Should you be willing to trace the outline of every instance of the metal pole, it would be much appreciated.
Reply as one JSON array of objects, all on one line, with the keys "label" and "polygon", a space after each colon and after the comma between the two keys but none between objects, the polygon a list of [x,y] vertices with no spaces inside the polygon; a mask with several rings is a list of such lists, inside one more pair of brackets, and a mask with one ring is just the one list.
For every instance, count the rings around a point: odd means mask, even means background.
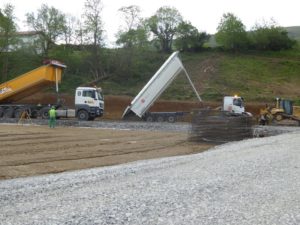
[{"label": "metal pole", "polygon": [[55,68],[56,82],[56,91],[58,94],[58,73],[57,75],[58,71],[57,73],[57,68]]},{"label": "metal pole", "polygon": [[56,89],[57,99],[56,99],[58,106],[60,103],[59,93],[58,80],[58,69],[59,68],[55,67],[55,71],[56,81]]},{"label": "metal pole", "polygon": [[202,102],[202,100],[196,89],[189,76],[185,68],[184,67],[183,65],[182,68],[189,82],[193,89],[193,90],[195,93],[199,101]]}]

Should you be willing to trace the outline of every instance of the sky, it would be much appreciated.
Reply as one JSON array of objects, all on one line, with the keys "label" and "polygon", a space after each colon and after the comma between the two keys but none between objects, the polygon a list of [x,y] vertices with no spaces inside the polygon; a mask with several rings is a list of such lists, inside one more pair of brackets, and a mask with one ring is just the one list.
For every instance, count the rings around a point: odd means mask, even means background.
[{"label": "sky", "polygon": [[[224,13],[231,12],[241,20],[248,31],[257,23],[262,23],[262,21],[269,21],[273,18],[281,26],[300,26],[300,0],[210,0],[203,1],[199,0],[113,0],[102,0],[103,6],[102,17],[106,34],[107,42],[112,44],[115,40],[115,35],[122,24],[124,24],[118,11],[120,7],[132,5],[138,5],[142,11],[142,17],[146,18],[152,16],[161,6],[171,6],[176,8],[181,14],[186,21],[190,21],[199,31],[204,31],[210,34],[214,34],[221,19]],[[29,30],[25,24],[25,14],[31,12],[35,12],[40,8],[43,3],[54,7],[65,13],[73,15],[79,18],[82,14],[85,0],[0,0],[0,8],[9,3],[15,6],[15,16],[19,19],[18,24],[21,31]]]}]

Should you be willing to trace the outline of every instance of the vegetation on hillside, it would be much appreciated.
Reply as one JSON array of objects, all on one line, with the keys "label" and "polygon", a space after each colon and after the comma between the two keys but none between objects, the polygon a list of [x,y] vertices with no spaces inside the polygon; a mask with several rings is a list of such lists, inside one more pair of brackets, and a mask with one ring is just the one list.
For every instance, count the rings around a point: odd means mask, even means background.
[{"label": "vegetation on hillside", "polygon": [[[39,38],[28,45],[17,39],[15,19],[12,5],[8,5],[0,11],[0,83],[30,70],[40,66],[44,59],[50,58],[59,60],[67,64],[60,90],[71,94],[78,85],[101,85],[105,94],[135,96],[168,57],[172,51],[181,51],[180,55],[187,70],[204,100],[221,100],[224,95],[240,94],[250,101],[268,101],[278,96],[298,100],[299,96],[300,74],[300,52],[296,40],[299,40],[300,32],[296,27],[285,29],[272,22],[268,24],[258,24],[250,31],[245,32],[245,27],[240,19],[230,13],[224,14],[219,24],[214,47],[208,47],[207,43],[210,36],[205,32],[201,32],[188,21],[185,21],[178,10],[172,7],[162,7],[152,16],[148,18],[141,18],[139,6],[120,7],[120,11],[125,23],[118,33],[115,48],[106,48],[103,36],[103,23],[101,16],[103,8],[101,0],[86,0],[84,13],[81,20],[68,16],[53,7],[44,5],[36,12],[27,13],[27,25],[39,33]],[[166,99],[189,100],[196,100],[195,96],[183,73],[172,84],[162,97]]]}]

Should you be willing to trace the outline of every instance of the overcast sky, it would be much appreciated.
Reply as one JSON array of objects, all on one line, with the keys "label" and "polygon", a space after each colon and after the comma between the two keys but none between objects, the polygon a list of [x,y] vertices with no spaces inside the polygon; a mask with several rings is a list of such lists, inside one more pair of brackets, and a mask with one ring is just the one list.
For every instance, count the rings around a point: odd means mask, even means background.
[{"label": "overcast sky", "polygon": [[[241,19],[246,26],[247,30],[251,29],[256,22],[260,22],[264,20],[270,21],[271,18],[274,18],[280,26],[300,26],[300,0],[204,0],[206,1],[196,0],[102,0],[104,6],[102,18],[104,22],[107,37],[109,42],[113,42],[117,31],[122,22],[118,9],[123,6],[136,5],[140,6],[143,17],[148,17],[153,15],[160,6],[173,6],[180,12],[184,19],[189,21],[201,31],[205,31],[211,34],[215,33],[219,22],[224,13],[231,12]],[[15,6],[15,14],[19,20],[18,24],[21,31],[28,30],[25,26],[25,14],[29,12],[35,12],[40,8],[41,4],[46,4],[54,7],[65,13],[71,14],[79,18],[82,13],[85,0],[0,0],[0,7],[3,8],[4,4],[9,3]]]}]

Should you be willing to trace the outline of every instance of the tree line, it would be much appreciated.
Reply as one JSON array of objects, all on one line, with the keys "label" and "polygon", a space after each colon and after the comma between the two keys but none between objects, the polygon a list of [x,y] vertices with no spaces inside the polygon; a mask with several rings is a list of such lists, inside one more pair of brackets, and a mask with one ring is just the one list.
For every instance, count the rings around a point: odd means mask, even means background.
[{"label": "tree line", "polygon": [[[137,80],[152,67],[157,67],[164,59],[166,55],[175,50],[190,52],[198,52],[204,50],[210,35],[205,32],[201,32],[190,22],[185,20],[176,8],[167,6],[161,7],[149,18],[142,18],[140,7],[134,5],[121,7],[119,11],[124,23],[122,27],[118,32],[114,48],[106,48],[104,36],[105,32],[102,17],[103,9],[102,0],[85,0],[84,9],[80,19],[72,15],[68,15],[57,9],[44,4],[35,12],[27,12],[26,17],[26,24],[33,30],[39,33],[39,39],[35,40],[32,47],[21,43],[16,34],[17,30],[16,19],[14,15],[14,6],[9,4],[0,9],[0,49],[1,81],[7,80],[14,72],[17,76],[19,69],[12,66],[17,64],[24,70],[38,65],[43,59],[54,58],[64,61],[69,66],[67,71],[68,77],[79,79],[78,83],[87,80],[99,81],[107,78],[119,80]],[[257,25],[248,33],[241,20],[231,13],[226,13],[221,19],[215,35],[218,44],[218,48],[229,51],[242,51],[250,49],[261,50],[278,50],[292,48],[295,42],[289,38],[286,31],[275,23]],[[11,46],[20,46],[20,48],[10,51]]]}]

